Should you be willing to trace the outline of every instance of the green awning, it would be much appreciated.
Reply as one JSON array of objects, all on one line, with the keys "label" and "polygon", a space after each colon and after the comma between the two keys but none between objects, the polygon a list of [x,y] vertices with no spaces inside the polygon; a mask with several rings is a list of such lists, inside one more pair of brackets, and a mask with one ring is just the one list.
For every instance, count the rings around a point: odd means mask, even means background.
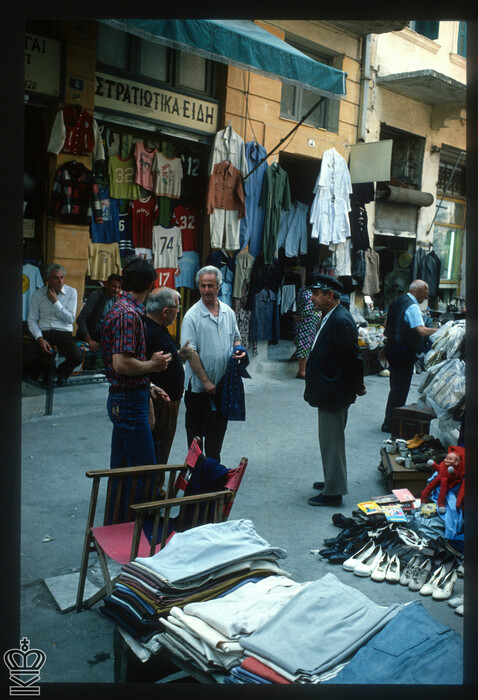
[{"label": "green awning", "polygon": [[344,72],[314,60],[259,26],[250,20],[172,20],[150,19],[123,19],[119,20],[98,20],[104,23],[147,40],[165,45],[174,49],[196,54],[211,60],[233,65],[243,69],[249,70],[299,86],[330,98],[340,99],[346,92],[346,76]]}]

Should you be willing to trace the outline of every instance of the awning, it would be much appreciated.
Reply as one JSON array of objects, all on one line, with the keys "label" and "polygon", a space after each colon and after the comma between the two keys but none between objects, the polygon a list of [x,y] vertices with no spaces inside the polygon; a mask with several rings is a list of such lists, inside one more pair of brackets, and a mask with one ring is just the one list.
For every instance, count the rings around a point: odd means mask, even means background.
[{"label": "awning", "polygon": [[161,44],[177,50],[186,51],[203,57],[249,70],[299,86],[326,97],[339,99],[346,94],[346,73],[335,68],[317,62],[256,24],[250,20],[182,20],[136,19],[106,20],[102,19],[101,22],[153,42]]}]

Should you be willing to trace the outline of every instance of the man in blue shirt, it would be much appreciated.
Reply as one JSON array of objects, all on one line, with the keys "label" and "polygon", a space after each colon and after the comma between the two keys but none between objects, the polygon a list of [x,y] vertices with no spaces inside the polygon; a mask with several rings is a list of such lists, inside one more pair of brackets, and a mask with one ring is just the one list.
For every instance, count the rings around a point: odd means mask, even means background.
[{"label": "man in blue shirt", "polygon": [[382,428],[382,432],[391,432],[393,409],[405,405],[409,390],[417,353],[421,350],[423,339],[434,333],[437,329],[425,326],[419,306],[428,296],[428,284],[422,280],[415,280],[410,284],[408,293],[397,298],[390,305],[388,310],[385,328],[386,343],[385,352],[389,364],[390,376],[390,389]]}]

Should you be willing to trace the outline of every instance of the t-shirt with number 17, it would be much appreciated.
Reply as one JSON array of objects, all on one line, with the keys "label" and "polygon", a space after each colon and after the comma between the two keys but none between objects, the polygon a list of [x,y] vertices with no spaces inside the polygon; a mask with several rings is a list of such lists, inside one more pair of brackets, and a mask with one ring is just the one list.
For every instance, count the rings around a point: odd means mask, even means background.
[{"label": "t-shirt with number 17", "polygon": [[178,268],[178,262],[183,253],[181,238],[181,229],[176,226],[169,228],[165,228],[159,225],[153,227],[152,244],[154,266],[156,269],[169,268]]}]

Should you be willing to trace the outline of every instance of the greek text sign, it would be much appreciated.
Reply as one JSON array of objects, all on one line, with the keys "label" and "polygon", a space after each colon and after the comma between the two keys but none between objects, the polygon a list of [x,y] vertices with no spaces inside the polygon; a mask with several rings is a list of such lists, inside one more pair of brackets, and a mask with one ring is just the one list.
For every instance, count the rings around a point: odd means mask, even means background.
[{"label": "greek text sign", "polygon": [[218,107],[216,103],[153,86],[102,73],[96,73],[95,108],[107,108],[115,111],[143,117],[181,127],[209,133],[217,132],[218,114]]},{"label": "greek text sign", "polygon": [[25,34],[25,71],[24,86],[25,92],[60,98],[61,96],[61,62],[62,46],[60,41],[31,34]]}]

